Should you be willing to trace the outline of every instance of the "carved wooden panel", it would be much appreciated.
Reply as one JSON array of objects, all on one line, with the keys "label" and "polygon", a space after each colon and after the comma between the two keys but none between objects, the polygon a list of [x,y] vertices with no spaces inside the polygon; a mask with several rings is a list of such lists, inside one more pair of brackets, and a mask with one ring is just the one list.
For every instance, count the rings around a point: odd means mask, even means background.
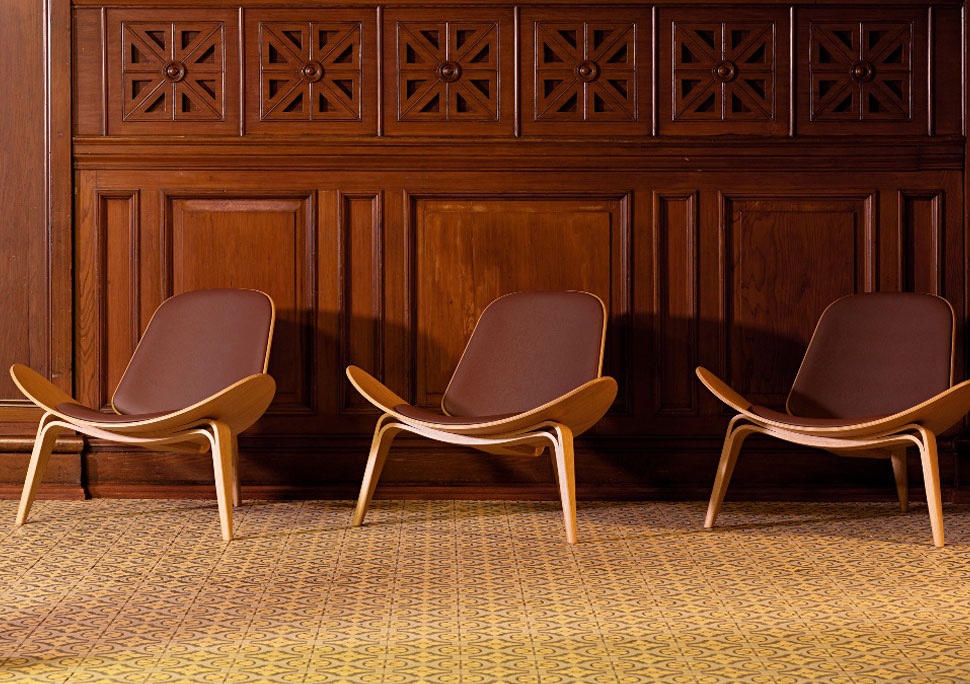
[{"label": "carved wooden panel", "polygon": [[833,195],[801,197],[789,196],[772,198],[731,196],[724,198],[723,214],[727,223],[723,226],[725,341],[728,375],[733,386],[752,400],[782,407],[819,314],[829,303],[846,294],[874,290],[876,243],[872,196]]},{"label": "carved wooden panel", "polygon": [[669,55],[669,69],[660,75],[661,107],[660,131],[675,133],[719,133],[786,134],[789,129],[788,82],[789,76],[788,19],[784,12],[741,14],[733,10],[728,18],[711,17],[711,11],[672,10],[662,14],[660,42],[661,55]]},{"label": "carved wooden panel", "polygon": [[390,133],[449,135],[502,134],[510,135],[513,131],[514,97],[514,45],[511,13],[496,9],[482,10],[450,9],[442,18],[443,10],[416,10],[388,11],[385,15],[385,77],[387,97],[385,103],[385,130]]},{"label": "carved wooden panel", "polygon": [[344,10],[308,11],[268,11],[247,15],[247,81],[246,85],[247,129],[253,132],[297,132],[374,134],[377,129],[376,110],[376,25],[374,10]]},{"label": "carved wooden panel", "polygon": [[588,133],[649,134],[651,119],[649,90],[651,22],[648,13],[611,7],[610,11],[566,12],[531,11],[523,13],[522,23],[524,27],[523,60],[528,77],[526,84],[523,129],[527,133]]},{"label": "carved wooden panel", "polygon": [[277,315],[270,372],[278,384],[272,412],[297,414],[313,412],[315,404],[313,388],[314,373],[315,328],[313,324],[315,269],[315,213],[312,195],[288,193],[277,196],[260,193],[237,194],[231,197],[175,194],[168,196],[164,241],[168,246],[168,269],[171,274],[171,291],[175,293],[213,287],[242,287],[264,290],[274,299]]},{"label": "carved wooden panel", "polygon": [[108,12],[107,32],[108,96],[108,133],[140,133],[173,134],[193,132],[239,132],[237,31],[232,13],[207,10],[181,10],[177,13],[161,10],[118,10]]},{"label": "carved wooden panel", "polygon": [[926,17],[921,12],[889,11],[861,18],[822,12],[807,14],[799,31],[804,44],[808,46],[807,79],[808,90],[802,97],[802,130],[815,132],[856,131],[926,133],[931,123],[927,119]]},{"label": "carved wooden panel", "polygon": [[416,381],[415,400],[422,405],[437,405],[481,311],[494,298],[513,291],[533,289],[578,289],[593,292],[602,298],[610,312],[613,346],[605,363],[606,371],[622,376],[629,372],[629,360],[618,359],[615,341],[628,338],[623,329],[628,325],[627,277],[630,271],[628,197],[590,197],[581,198],[477,199],[413,198],[414,225],[412,232],[413,285],[412,322],[415,345],[414,361]]}]

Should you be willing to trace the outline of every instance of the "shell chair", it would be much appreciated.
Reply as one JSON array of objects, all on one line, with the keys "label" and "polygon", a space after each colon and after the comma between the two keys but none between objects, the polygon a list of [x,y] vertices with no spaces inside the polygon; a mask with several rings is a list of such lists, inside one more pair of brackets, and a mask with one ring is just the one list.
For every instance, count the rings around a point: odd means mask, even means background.
[{"label": "shell chair", "polygon": [[28,367],[16,363],[9,370],[14,381],[27,398],[44,410],[37,432],[16,520],[18,526],[25,523],[58,434],[72,430],[92,437],[143,447],[201,453],[211,448],[222,537],[228,542],[232,537],[232,504],[239,505],[240,494],[236,469],[238,457],[237,436],[265,412],[275,393],[275,381],[266,373],[275,318],[274,303],[264,292],[238,289],[215,289],[182,293],[164,301],[154,313],[111,399],[113,414],[86,407]]},{"label": "shell chair", "polygon": [[365,371],[352,365],[346,371],[353,386],[383,414],[378,418],[352,525],[361,526],[394,436],[405,431],[442,442],[467,446],[495,454],[541,455],[546,448],[551,449],[563,510],[567,542],[575,544],[577,531],[576,517],[573,439],[594,425],[606,412],[615,398],[618,386],[612,378],[601,376],[607,314],[602,300],[587,292],[566,291],[558,292],[518,292],[500,297],[487,306],[481,315],[441,400],[442,412],[412,406]]},{"label": "shell chair", "polygon": [[913,446],[919,450],[934,545],[943,547],[944,537],[936,436],[959,422],[970,409],[970,381],[952,386],[955,325],[953,309],[946,300],[932,295],[909,293],[871,293],[846,296],[832,303],[821,315],[789,394],[785,412],[754,405],[705,368],[696,371],[703,385],[737,413],[729,422],[704,526],[710,529],[715,523],[743,441],[751,434],[760,433],[798,444],[820,448],[839,455],[886,458],[891,462],[902,512],[908,509],[906,449]]}]

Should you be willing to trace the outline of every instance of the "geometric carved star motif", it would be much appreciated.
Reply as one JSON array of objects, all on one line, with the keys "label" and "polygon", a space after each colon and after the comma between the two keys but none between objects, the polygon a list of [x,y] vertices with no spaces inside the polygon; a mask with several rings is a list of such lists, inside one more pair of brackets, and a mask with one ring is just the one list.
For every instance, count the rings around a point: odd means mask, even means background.
[{"label": "geometric carved star motif", "polygon": [[123,120],[128,121],[222,121],[225,115],[224,26],[221,22],[122,22]]},{"label": "geometric carved star motif", "polygon": [[776,118],[775,97],[775,24],[771,22],[743,23],[717,23],[675,22],[673,30],[673,119],[681,121],[708,121],[717,120],[772,121]]},{"label": "geometric carved star motif", "polygon": [[636,31],[634,23],[590,22],[569,24],[541,21],[535,23],[535,121],[636,121],[638,117],[637,102],[637,74]]},{"label": "geometric carved star motif", "polygon": [[320,23],[316,22],[264,22],[259,25],[260,78],[260,119],[268,121],[359,121],[361,117],[361,24],[357,22]]},{"label": "geometric carved star motif", "polygon": [[397,121],[497,121],[499,117],[499,28],[496,22],[397,22],[398,108]]},{"label": "geometric carved star motif", "polygon": [[913,117],[912,98],[913,77],[912,56],[914,37],[913,22],[813,22],[810,27],[811,121],[862,121],[866,120],[907,121]]}]

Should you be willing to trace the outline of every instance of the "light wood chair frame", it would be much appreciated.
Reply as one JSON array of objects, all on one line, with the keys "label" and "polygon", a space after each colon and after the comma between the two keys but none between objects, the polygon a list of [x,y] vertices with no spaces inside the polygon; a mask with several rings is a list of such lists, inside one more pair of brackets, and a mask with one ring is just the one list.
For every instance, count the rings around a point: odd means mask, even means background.
[{"label": "light wood chair frame", "polygon": [[[901,511],[908,511],[908,485],[905,449],[916,446],[920,456],[933,542],[936,547],[944,547],[944,533],[941,490],[936,436],[959,422],[970,410],[970,380],[958,384],[910,408],[881,418],[836,426],[808,426],[768,419],[749,411],[753,404],[706,368],[698,367],[696,373],[701,382],[718,398],[737,413],[729,422],[704,523],[705,528],[714,527],[743,442],[750,435],[760,433],[796,444],[823,449],[838,455],[873,458],[888,458],[891,462]],[[952,385],[953,365],[951,353],[950,381]]]},{"label": "light wood chair frame", "polygon": [[488,422],[442,423],[418,420],[400,413],[394,408],[408,403],[365,370],[351,364],[346,371],[349,380],[361,395],[382,412],[376,425],[361,487],[352,521],[354,527],[362,525],[394,438],[403,431],[440,442],[471,447],[488,453],[539,456],[549,447],[551,453],[563,515],[566,539],[571,545],[577,542],[574,438],[589,429],[604,415],[614,401],[617,391],[616,380],[601,374],[606,327],[604,322],[596,378],[555,399],[528,411]]},{"label": "light wood chair frame", "polygon": [[127,421],[92,421],[66,415],[57,409],[58,404],[81,404],[34,370],[22,364],[14,364],[10,370],[11,377],[23,394],[44,411],[38,426],[16,519],[17,527],[26,522],[58,436],[71,431],[114,442],[152,449],[162,447],[170,451],[201,453],[211,449],[218,511],[222,538],[230,542],[233,537],[233,506],[239,506],[241,499],[238,472],[238,435],[257,421],[267,409],[275,393],[275,380],[266,373],[275,323],[275,304],[273,309],[262,372],[243,378],[224,389],[184,409],[147,419]]}]

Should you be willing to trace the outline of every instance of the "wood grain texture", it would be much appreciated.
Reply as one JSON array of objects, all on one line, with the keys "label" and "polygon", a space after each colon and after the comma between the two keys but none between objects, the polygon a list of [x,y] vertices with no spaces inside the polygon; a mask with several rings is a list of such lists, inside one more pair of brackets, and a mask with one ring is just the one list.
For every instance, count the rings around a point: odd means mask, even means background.
[{"label": "wood grain texture", "polygon": [[[355,3],[325,8],[291,0],[211,0],[186,8],[151,0],[11,0],[0,3],[0,54],[15,74],[0,101],[5,248],[0,255],[0,360],[28,363],[85,403],[104,403],[150,314],[162,299],[181,289],[235,284],[267,290],[278,302],[279,323],[271,370],[279,386],[277,401],[242,442],[242,484],[253,492],[355,494],[375,416],[345,380],[345,365],[360,364],[407,400],[435,406],[472,324],[485,303],[510,289],[575,287],[594,291],[609,304],[610,318],[604,371],[620,382],[614,409],[576,445],[577,495],[707,497],[728,416],[691,375],[695,364],[709,367],[758,400],[777,405],[790,382],[817,314],[830,300],[852,290],[930,290],[949,298],[961,319],[957,343],[964,348],[967,305],[965,22],[958,0],[816,1],[784,8],[775,1],[679,0],[653,9],[640,3],[526,0],[518,5],[475,1]],[[552,495],[550,466],[438,449],[424,440],[400,438],[381,478],[385,493]],[[753,441],[735,475],[731,495],[825,497],[836,480],[842,497],[896,496],[893,479],[880,470]],[[186,454],[140,454],[93,439],[83,448],[84,484],[94,492],[210,491],[211,465]],[[138,35],[195,74],[224,80],[205,97],[180,101],[186,75],[138,77],[127,48]],[[970,450],[960,427],[939,443],[944,496],[961,497]],[[36,419],[0,373],[0,435],[20,433]],[[0,467],[0,483],[22,481],[22,453]],[[167,85],[165,102],[148,103],[139,80]],[[222,43],[202,40],[205,27],[219,23]],[[966,377],[967,351],[957,359],[957,377]]]}]

